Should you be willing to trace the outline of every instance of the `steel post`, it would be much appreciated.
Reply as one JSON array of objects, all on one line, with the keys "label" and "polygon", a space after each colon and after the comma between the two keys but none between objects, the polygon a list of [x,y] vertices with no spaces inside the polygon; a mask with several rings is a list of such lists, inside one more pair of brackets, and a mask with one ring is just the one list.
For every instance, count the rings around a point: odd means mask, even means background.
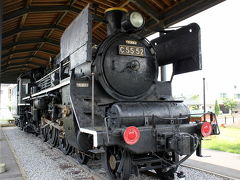
[{"label": "steel post", "polygon": [[[161,66],[160,68],[161,72],[161,81],[166,81],[167,80],[166,75],[166,64],[165,66]],[[159,33],[159,36],[161,36],[161,33]]]},{"label": "steel post", "polygon": [[206,111],[206,96],[205,92],[206,94],[205,89],[205,78],[203,78],[203,105],[204,117],[204,121],[206,121],[206,113],[205,115]]},{"label": "steel post", "polygon": [[166,79],[166,71],[167,73],[166,68],[166,66],[161,66],[161,81],[166,81],[167,77]]},{"label": "steel post", "polygon": [[4,2],[0,1],[0,105],[1,103],[1,69],[2,55],[2,22],[3,8],[3,3]]}]

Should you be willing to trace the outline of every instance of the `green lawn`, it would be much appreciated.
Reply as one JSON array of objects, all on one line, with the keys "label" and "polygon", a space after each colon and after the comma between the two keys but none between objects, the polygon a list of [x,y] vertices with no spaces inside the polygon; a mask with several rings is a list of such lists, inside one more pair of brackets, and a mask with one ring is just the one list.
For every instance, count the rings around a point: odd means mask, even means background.
[{"label": "green lawn", "polygon": [[216,136],[212,136],[206,140],[203,141],[203,148],[210,149],[211,149],[228,152],[236,153],[240,154],[240,128],[233,128],[229,127],[227,128],[220,128],[220,135]]}]

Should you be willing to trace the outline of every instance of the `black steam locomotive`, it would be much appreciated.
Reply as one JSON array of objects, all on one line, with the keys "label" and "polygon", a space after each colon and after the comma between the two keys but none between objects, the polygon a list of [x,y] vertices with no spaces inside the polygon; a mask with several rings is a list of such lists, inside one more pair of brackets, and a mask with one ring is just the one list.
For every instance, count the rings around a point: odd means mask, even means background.
[{"label": "black steam locomotive", "polygon": [[218,133],[218,127],[211,117],[211,122],[191,122],[189,110],[182,102],[173,99],[171,91],[171,81],[158,81],[159,66],[173,64],[173,75],[189,72],[201,69],[200,30],[198,24],[191,24],[176,30],[160,30],[160,37],[150,41],[140,35],[144,30],[144,18],[138,11],[128,12],[123,8],[111,8],[106,11],[103,23],[107,23],[107,39],[97,44],[93,43],[92,34],[92,25],[95,20],[90,8],[86,7],[65,31],[61,39],[60,55],[51,61],[48,69],[35,69],[21,75],[18,79],[18,116],[16,123],[22,130],[32,133],[40,134],[44,140],[55,146],[59,147],[65,154],[72,154],[82,163],[87,163],[88,159],[102,158],[106,170],[112,179],[129,179],[131,173],[137,174],[142,171],[153,170],[163,179],[169,179],[173,178],[179,164],[185,160],[196,151],[201,156],[201,137]]}]

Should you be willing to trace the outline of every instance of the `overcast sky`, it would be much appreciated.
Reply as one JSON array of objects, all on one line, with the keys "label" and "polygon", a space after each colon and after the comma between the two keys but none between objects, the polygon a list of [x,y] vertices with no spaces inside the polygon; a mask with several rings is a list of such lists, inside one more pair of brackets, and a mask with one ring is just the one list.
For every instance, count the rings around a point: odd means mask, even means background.
[{"label": "overcast sky", "polygon": [[199,24],[201,28],[202,56],[203,71],[199,71],[175,76],[173,82],[173,92],[176,97],[182,94],[188,96],[192,94],[202,94],[202,78],[205,77],[207,84],[207,99],[213,101],[221,92],[225,92],[231,95],[235,91],[234,86],[236,84],[238,93],[240,93],[240,19],[240,0],[227,0],[188,19],[176,25],[186,25],[190,23],[195,22]]}]

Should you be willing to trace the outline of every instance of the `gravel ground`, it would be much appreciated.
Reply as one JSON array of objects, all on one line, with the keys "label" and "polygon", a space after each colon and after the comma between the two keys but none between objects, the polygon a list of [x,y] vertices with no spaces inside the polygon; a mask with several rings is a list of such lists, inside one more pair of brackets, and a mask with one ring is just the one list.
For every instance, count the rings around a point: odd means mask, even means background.
[{"label": "gravel ground", "polygon": [[15,128],[3,128],[4,133],[7,137],[10,145],[13,149],[16,156],[20,164],[22,170],[24,170],[29,180],[93,180],[97,179],[102,180],[100,179],[104,179],[93,174],[93,172],[89,171],[87,167],[82,166],[78,165],[75,161],[68,157],[64,155],[59,151],[53,148],[53,150],[47,143],[43,143],[41,139],[31,134],[26,133],[21,131],[14,127]]},{"label": "gravel ground", "polygon": [[[182,171],[184,172],[186,176],[185,180],[228,180],[230,179],[226,178],[221,177],[211,174],[197,170],[190,168],[183,167],[179,167],[178,171]],[[176,179],[178,179],[177,177]]]},{"label": "gravel ground", "polygon": [[[89,168],[84,165],[80,165],[72,158],[68,156],[63,155],[60,151],[55,148],[51,148],[47,143],[43,143],[41,139],[31,134],[28,134],[19,130],[15,127],[11,128],[3,128],[4,135],[6,135],[10,145],[19,161],[21,168],[26,174],[29,180],[93,180],[97,180],[108,179],[105,172],[103,168],[100,168],[101,162],[89,161]],[[227,179],[190,168],[180,167],[179,170],[185,172],[186,180],[227,180]],[[151,180],[158,179],[155,177],[150,177],[144,174],[139,177],[132,176],[130,180]],[[178,179],[176,176],[176,180]]]}]

